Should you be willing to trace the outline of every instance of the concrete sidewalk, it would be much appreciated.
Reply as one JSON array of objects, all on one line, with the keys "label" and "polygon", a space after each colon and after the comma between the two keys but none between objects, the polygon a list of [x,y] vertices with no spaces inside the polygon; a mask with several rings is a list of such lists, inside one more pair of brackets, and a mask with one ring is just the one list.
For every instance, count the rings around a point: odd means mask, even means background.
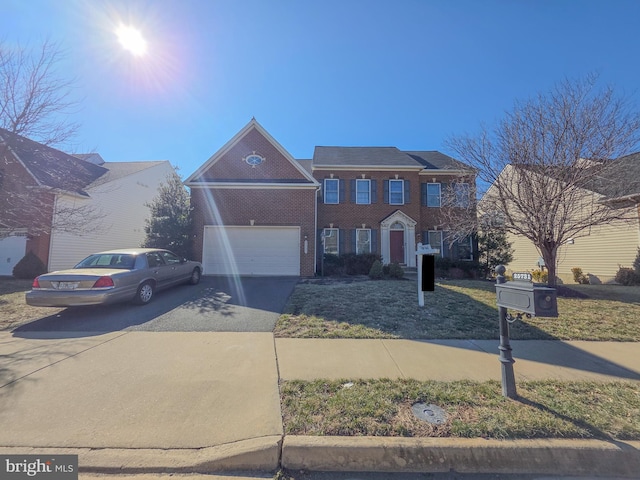
[{"label": "concrete sidewalk", "polygon": [[[439,380],[443,381],[464,380],[483,381],[501,379],[501,367],[498,358],[498,340],[434,340],[430,341],[385,339],[371,340],[349,339],[313,339],[275,338],[280,378],[284,380],[311,380],[319,378],[338,379],[379,378],[413,378],[419,380]],[[565,341],[512,341],[513,355],[516,361],[514,368],[517,381],[546,379],[607,381],[627,380],[640,382],[640,343]]]},{"label": "concrete sidewalk", "polygon": [[[83,333],[31,334],[29,338],[17,338],[6,332],[0,333],[0,454],[79,454],[82,471],[111,473],[174,472],[202,473],[230,470],[273,470],[279,467],[338,470],[447,471],[507,472],[526,467],[536,473],[575,462],[583,469],[595,463],[617,475],[640,471],[640,442],[546,442],[431,439],[284,437],[279,398],[279,380],[326,378],[388,378],[500,380],[497,341],[325,340],[317,339],[275,339],[271,333],[145,332],[116,332],[105,334]],[[533,341],[513,341],[517,380],[546,378],[640,382],[640,343]]]}]

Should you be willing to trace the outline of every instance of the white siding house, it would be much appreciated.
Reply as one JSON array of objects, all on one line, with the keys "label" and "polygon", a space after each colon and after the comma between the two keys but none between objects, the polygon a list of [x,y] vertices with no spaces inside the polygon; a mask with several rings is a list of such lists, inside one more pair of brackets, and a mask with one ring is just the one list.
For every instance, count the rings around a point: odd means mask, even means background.
[{"label": "white siding house", "polygon": [[[159,187],[174,170],[168,161],[150,161],[146,162],[108,162],[101,165],[109,171],[85,188],[89,198],[73,197],[69,195],[59,195],[56,199],[54,218],[54,227],[51,235],[48,271],[70,268],[91,253],[112,249],[139,247],[145,238],[145,219],[149,218],[150,210],[146,205],[157,196]],[[74,205],[76,211],[80,201],[91,212],[91,223],[78,234],[55,230],[55,217]]]}]

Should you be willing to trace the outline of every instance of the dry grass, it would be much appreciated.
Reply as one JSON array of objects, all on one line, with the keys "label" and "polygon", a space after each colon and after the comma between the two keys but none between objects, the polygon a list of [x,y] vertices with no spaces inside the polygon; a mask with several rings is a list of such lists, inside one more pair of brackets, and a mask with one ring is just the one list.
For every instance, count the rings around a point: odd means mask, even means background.
[{"label": "dry grass", "polygon": [[[497,339],[499,334],[494,284],[486,281],[442,281],[437,283],[435,292],[425,292],[425,308],[418,307],[416,282],[385,280],[377,281],[314,283],[299,283],[275,329],[275,335],[281,337],[452,339]],[[625,287],[610,285],[583,285],[579,290],[592,298],[558,298],[559,318],[534,318],[516,322],[511,326],[512,339],[539,339],[640,341],[640,289],[636,287]]]},{"label": "dry grass", "polygon": [[2,313],[0,316],[0,331],[13,329],[25,323],[47,316],[57,313],[63,309],[57,308],[33,307],[25,304],[25,292],[31,289],[31,280],[17,280],[9,278],[0,278],[0,310]]},{"label": "dry grass", "polygon": [[[621,440],[640,440],[640,384],[632,383],[561,382],[555,381],[523,382],[517,386],[521,399],[515,401],[502,397],[500,384],[496,382],[421,382],[409,379],[397,380],[377,380],[338,381],[320,380],[311,382],[287,381],[280,385],[285,434],[311,435],[437,437],[534,438],[613,438]],[[410,409],[416,402],[439,405],[447,414],[446,423],[436,425],[417,419]]]}]

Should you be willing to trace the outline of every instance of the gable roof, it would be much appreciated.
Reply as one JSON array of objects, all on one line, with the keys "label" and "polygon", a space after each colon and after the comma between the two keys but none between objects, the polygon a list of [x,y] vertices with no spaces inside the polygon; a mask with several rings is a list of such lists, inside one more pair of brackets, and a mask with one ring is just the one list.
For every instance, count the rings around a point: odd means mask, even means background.
[{"label": "gable roof", "polygon": [[5,144],[17,159],[24,167],[36,182],[40,186],[61,190],[84,196],[88,196],[84,189],[88,185],[106,173],[107,169],[76,157],[0,128],[0,145]]},{"label": "gable roof", "polygon": [[185,185],[192,186],[199,186],[210,182],[203,182],[201,178],[206,172],[228,152],[235,146],[250,132],[254,130],[263,136],[302,176],[303,180],[291,183],[315,185],[319,185],[316,179],[297,161],[260,125],[255,118],[252,118],[249,123],[213,155],[201,166],[184,181]]}]

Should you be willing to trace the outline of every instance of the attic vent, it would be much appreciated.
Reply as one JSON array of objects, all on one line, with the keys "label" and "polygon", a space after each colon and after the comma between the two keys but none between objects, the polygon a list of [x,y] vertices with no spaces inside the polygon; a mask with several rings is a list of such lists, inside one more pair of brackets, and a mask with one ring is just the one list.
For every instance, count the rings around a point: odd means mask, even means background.
[{"label": "attic vent", "polygon": [[253,153],[245,157],[244,160],[245,162],[255,168],[257,166],[263,163],[265,159],[264,157],[253,152]]}]

